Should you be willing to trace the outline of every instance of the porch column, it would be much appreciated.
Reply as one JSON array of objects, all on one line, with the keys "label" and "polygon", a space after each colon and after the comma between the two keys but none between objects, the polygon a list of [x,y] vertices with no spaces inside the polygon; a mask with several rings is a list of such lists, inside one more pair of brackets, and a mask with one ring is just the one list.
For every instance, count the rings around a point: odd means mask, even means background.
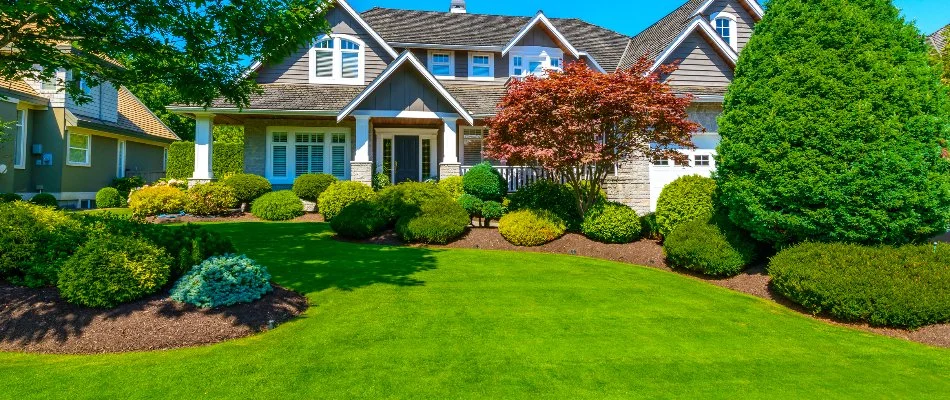
[{"label": "porch column", "polygon": [[457,117],[443,118],[443,154],[442,161],[439,166],[439,173],[440,179],[460,175],[460,170],[458,140]]},{"label": "porch column", "polygon": [[355,150],[354,158],[351,162],[350,180],[360,182],[372,186],[372,163],[369,156],[370,120],[370,116],[360,115],[356,115],[355,136]]},{"label": "porch column", "polygon": [[189,186],[193,186],[197,184],[206,183],[214,180],[212,168],[213,123],[214,114],[196,114],[195,145],[194,170],[192,176],[189,180]]}]

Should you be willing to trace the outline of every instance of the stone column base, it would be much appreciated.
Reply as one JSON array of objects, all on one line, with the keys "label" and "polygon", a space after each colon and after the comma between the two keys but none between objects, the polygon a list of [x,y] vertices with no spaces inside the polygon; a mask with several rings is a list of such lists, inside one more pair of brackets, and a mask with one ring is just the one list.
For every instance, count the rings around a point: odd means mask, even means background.
[{"label": "stone column base", "polygon": [[215,179],[193,178],[189,178],[187,179],[188,183],[188,187],[191,188],[193,187],[201,184],[210,183],[215,181]]},{"label": "stone column base", "polygon": [[461,172],[461,164],[457,163],[440,163],[439,166],[439,178],[444,179],[450,177],[460,176]]},{"label": "stone column base", "polygon": [[350,175],[350,180],[363,183],[369,186],[372,186],[373,172],[373,162],[365,162],[351,161],[350,164],[351,168]]}]

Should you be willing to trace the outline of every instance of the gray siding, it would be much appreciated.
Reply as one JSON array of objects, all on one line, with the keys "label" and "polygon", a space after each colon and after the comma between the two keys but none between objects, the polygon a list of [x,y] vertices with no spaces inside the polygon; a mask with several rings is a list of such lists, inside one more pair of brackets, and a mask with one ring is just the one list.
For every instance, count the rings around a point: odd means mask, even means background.
[{"label": "gray siding", "polygon": [[450,104],[444,100],[424,78],[408,64],[404,64],[385,81],[380,84],[373,93],[360,104],[358,109],[363,110],[425,111],[430,112],[455,112]]},{"label": "gray siding", "polygon": [[707,10],[705,14],[708,20],[715,13],[723,11],[733,14],[737,17],[737,45],[739,50],[743,49],[748,42],[751,36],[754,24],[754,20],[751,14],[736,0],[716,0]]},{"label": "gray siding", "polygon": [[532,29],[525,34],[525,36],[514,46],[533,46],[550,47],[555,48],[559,46],[543,26],[539,25],[535,25]]},{"label": "gray siding", "polygon": [[66,105],[69,110],[75,114],[112,122],[117,122],[118,91],[112,84],[105,82],[98,86],[90,88],[91,101],[81,104],[77,104],[72,97],[66,95]]},{"label": "gray siding", "polygon": [[733,80],[733,72],[732,68],[704,37],[699,32],[694,32],[677,48],[669,58],[669,61],[680,61],[679,68],[667,77],[667,81],[673,86],[699,86],[726,87]]},{"label": "gray siding", "polygon": [[[509,78],[509,57],[500,55],[502,53],[494,53],[494,70],[495,82],[483,80],[468,80],[469,75],[468,70],[469,52],[464,50],[454,50],[454,71],[455,77],[459,79],[451,82],[454,84],[469,84],[476,85],[495,84],[499,81],[504,82]],[[429,49],[411,49],[410,51],[421,61],[426,68],[429,68]]]}]

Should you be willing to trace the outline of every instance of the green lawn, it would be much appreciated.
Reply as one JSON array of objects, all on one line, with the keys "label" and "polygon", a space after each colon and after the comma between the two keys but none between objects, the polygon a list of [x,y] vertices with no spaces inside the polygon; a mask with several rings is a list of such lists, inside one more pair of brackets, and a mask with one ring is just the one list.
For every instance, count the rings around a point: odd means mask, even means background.
[{"label": "green lawn", "polygon": [[667,272],[611,262],[567,256],[469,250],[434,250],[337,243],[325,224],[245,223],[208,226],[233,237],[237,247],[269,268],[277,283],[308,294],[313,306],[303,317],[262,335],[208,347],[161,352],[97,356],[49,356],[0,353],[0,397],[11,398],[376,398],[669,398],[931,398],[950,395],[950,351],[821,323],[768,302]]}]

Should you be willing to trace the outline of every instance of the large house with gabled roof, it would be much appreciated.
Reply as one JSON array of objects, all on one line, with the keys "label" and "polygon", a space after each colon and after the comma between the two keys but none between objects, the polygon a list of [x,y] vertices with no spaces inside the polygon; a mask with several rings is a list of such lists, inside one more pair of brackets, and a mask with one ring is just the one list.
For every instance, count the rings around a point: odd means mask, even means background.
[{"label": "large house with gabled roof", "polygon": [[719,140],[716,121],[737,60],[763,10],[755,0],[690,0],[633,38],[575,18],[550,18],[540,11],[535,16],[506,16],[467,13],[463,0],[451,0],[445,12],[374,8],[358,14],[345,0],[337,0],[327,15],[333,29],[276,65],[253,64],[250,75],[263,88],[243,109],[220,99],[207,107],[180,105],[170,109],[197,119],[194,182],[211,180],[211,134],[213,124],[235,124],[245,126],[245,171],[261,175],[276,185],[289,185],[301,173],[328,172],[340,178],[370,183],[374,173],[386,173],[394,181],[437,179],[462,174],[471,166],[484,161],[492,162],[509,180],[512,189],[535,178],[541,173],[528,167],[508,165],[482,156],[482,140],[486,132],[485,119],[493,116],[510,80],[559,68],[578,60],[595,70],[607,73],[629,67],[643,55],[655,60],[654,68],[676,62],[680,68],[665,78],[676,91],[695,96],[689,115],[705,129],[695,134],[696,150],[688,150],[689,165],[676,165],[670,160],[632,160],[617,167],[606,188],[609,197],[645,213],[654,207],[660,188],[682,174],[709,175],[715,167],[713,155]]}]

